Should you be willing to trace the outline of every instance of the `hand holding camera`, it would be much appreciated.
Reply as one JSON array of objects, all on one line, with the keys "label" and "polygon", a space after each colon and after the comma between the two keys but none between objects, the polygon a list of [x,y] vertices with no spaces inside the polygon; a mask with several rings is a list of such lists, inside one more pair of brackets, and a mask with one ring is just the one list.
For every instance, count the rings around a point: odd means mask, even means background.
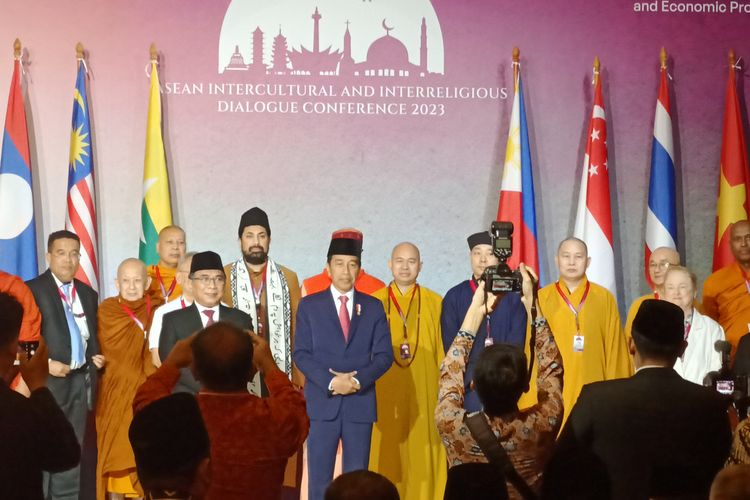
[{"label": "hand holding camera", "polygon": [[29,351],[27,350],[20,360],[20,372],[30,392],[42,387],[46,387],[47,378],[49,374],[48,357],[48,350],[43,338],[41,338],[35,351],[31,356],[28,355]]}]

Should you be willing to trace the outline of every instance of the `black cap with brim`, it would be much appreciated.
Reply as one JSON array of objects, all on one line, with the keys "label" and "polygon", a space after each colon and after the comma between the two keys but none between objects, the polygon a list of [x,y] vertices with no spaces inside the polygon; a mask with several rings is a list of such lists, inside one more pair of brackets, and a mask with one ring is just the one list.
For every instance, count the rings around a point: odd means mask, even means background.
[{"label": "black cap with brim", "polygon": [[476,246],[481,244],[492,245],[492,240],[489,232],[485,231],[483,232],[479,232],[473,234],[467,238],[467,242],[470,250],[471,250]]},{"label": "black cap with brim", "polygon": [[182,471],[188,467],[197,464],[209,455],[209,438],[195,396],[185,393],[176,393],[157,400],[149,404],[135,414],[129,429],[129,437],[134,454],[139,477],[145,485],[154,480],[171,479],[173,475]]},{"label": "black cap with brim", "polygon": [[192,259],[190,269],[190,274],[203,270],[218,270],[224,272],[222,262],[220,256],[216,253],[212,251],[206,251],[204,252],[200,252],[195,254]]},{"label": "black cap with brim", "polygon": [[243,232],[246,227],[255,225],[264,227],[269,237],[271,234],[270,226],[267,214],[261,209],[257,207],[253,207],[245,212],[241,217],[238,230],[238,236],[241,237]]},{"label": "black cap with brim", "polygon": [[684,312],[679,306],[663,300],[653,299],[647,299],[641,305],[633,321],[632,330],[655,344],[673,346],[681,343],[684,338]]},{"label": "black cap with brim", "polygon": [[347,238],[336,238],[331,240],[327,254],[328,260],[334,255],[348,255],[358,257],[356,258],[361,258],[362,248],[362,241],[357,239]]}]

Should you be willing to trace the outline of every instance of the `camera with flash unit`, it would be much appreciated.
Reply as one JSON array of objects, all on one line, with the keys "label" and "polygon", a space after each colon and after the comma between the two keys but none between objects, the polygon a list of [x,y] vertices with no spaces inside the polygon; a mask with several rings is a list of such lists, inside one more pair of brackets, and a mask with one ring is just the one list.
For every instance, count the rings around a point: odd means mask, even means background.
[{"label": "camera with flash unit", "polygon": [[507,263],[507,259],[512,255],[512,236],[514,228],[512,222],[504,221],[495,221],[491,223],[490,231],[493,254],[499,259],[498,265],[487,267],[484,271],[482,278],[485,282],[485,288],[487,292],[496,294],[500,293],[517,292],[522,292],[522,276],[518,270],[511,270]]}]

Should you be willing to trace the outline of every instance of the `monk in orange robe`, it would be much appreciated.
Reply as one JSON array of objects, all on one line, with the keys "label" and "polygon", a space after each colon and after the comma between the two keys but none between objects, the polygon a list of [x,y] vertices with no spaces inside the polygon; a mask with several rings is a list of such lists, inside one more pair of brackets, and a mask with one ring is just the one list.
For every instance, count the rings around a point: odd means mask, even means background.
[{"label": "monk in orange robe", "polygon": [[739,342],[740,338],[750,330],[750,220],[741,220],[732,225],[730,231],[730,246],[735,262],[718,270],[709,276],[704,282],[701,312],[718,322],[724,329],[727,341],[731,342],[734,352]]},{"label": "monk in orange robe", "polygon": [[[326,267],[320,274],[313,276],[304,280],[301,290],[302,297],[309,295],[328,289],[332,282]],[[360,270],[355,280],[355,289],[360,292],[370,295],[386,286],[384,282],[366,273],[360,266]],[[343,228],[333,232],[331,239],[348,238],[363,241],[363,236],[362,232],[354,228]]]},{"label": "monk in orange robe", "polygon": [[148,349],[147,334],[154,308],[162,302],[158,298],[154,299],[144,293],[150,282],[145,265],[139,259],[126,259],[118,268],[116,283],[119,295],[102,301],[98,311],[98,337],[101,351],[109,363],[100,378],[96,414],[98,456],[97,467],[97,500],[104,500],[109,492],[115,498],[135,498],[143,495],[137,478],[134,455],[128,437],[128,430],[133,417],[132,409],[133,399],[138,388],[155,369]]},{"label": "monk in orange robe", "polygon": [[186,237],[183,229],[175,225],[165,226],[160,232],[156,248],[160,260],[157,265],[148,266],[148,275],[151,279],[147,294],[154,298],[159,298],[162,303],[181,297],[182,289],[176,279],[177,267],[181,258],[186,254]]},{"label": "monk in orange robe", "polygon": [[[19,334],[19,341],[39,341],[40,337],[41,321],[41,315],[31,291],[25,283],[17,276],[0,270],[0,292],[6,292],[16,298],[22,306],[24,311],[21,327]],[[19,373],[10,386],[26,396],[30,395],[28,390]]]}]

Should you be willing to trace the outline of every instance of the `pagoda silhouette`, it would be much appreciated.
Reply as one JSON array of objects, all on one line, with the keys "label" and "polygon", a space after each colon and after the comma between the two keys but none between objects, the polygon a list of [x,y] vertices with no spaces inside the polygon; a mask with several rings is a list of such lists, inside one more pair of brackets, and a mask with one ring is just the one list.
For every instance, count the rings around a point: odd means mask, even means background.
[{"label": "pagoda silhouette", "polygon": [[311,17],[313,21],[313,45],[311,50],[304,46],[288,51],[286,38],[279,27],[278,35],[274,38],[271,64],[267,66],[263,60],[263,43],[264,33],[258,25],[252,34],[252,62],[247,65],[237,45],[225,70],[230,71],[247,71],[254,74],[295,75],[333,75],[363,77],[402,78],[421,78],[432,75],[427,69],[427,27],[425,17],[422,18],[420,29],[420,54],[418,66],[410,62],[408,50],[400,40],[389,33],[395,29],[386,25],[386,20],[381,21],[386,34],[375,40],[368,48],[366,60],[356,63],[351,54],[351,45],[352,37],[347,20],[343,40],[343,53],[330,47],[320,51],[320,21],[323,17],[317,7]]}]

